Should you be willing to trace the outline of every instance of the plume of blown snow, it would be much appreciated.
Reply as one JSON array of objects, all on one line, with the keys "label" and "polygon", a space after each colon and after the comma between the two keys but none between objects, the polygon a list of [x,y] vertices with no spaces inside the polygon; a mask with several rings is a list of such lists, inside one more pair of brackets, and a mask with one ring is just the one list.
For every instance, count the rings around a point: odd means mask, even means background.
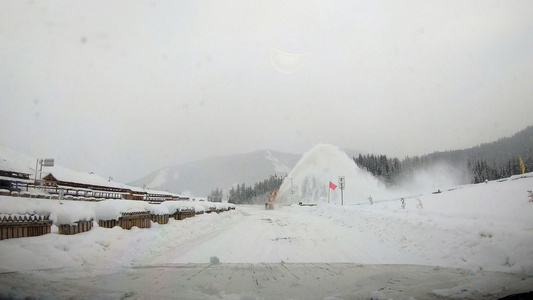
[{"label": "plume of blown snow", "polygon": [[[365,170],[360,169],[346,153],[336,146],[324,144],[319,144],[303,155],[292,171],[288,175],[282,184],[277,195],[276,200],[283,204],[328,202],[328,192],[330,193],[329,198],[330,203],[341,203],[341,191],[339,186],[334,190],[330,190],[329,185],[330,181],[336,185],[338,185],[339,176],[345,176],[345,187],[342,198],[344,204],[351,204],[367,202],[369,196],[375,197],[385,192],[383,185],[378,180]],[[293,193],[291,198],[291,184]]]},{"label": "plume of blown snow", "polygon": [[424,168],[415,170],[413,173],[405,175],[398,180],[399,186],[392,190],[403,191],[406,193],[422,193],[433,192],[442,189],[450,188],[456,186],[470,183],[471,173],[464,167],[444,162],[436,162]]}]

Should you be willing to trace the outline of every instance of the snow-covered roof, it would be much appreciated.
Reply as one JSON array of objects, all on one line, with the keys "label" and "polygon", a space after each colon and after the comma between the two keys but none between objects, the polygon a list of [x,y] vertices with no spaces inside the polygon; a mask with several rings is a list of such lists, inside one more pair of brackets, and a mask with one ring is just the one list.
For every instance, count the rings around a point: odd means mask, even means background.
[{"label": "snow-covered roof", "polygon": [[161,191],[149,189],[145,189],[144,191],[149,194],[162,195],[168,196],[179,197],[179,195],[177,194],[171,193],[167,191]]},{"label": "snow-covered roof", "polygon": [[33,175],[35,171],[29,166],[35,165],[36,161],[31,158],[17,153],[9,149],[0,146],[0,170],[21,173]]},{"label": "snow-covered roof", "polygon": [[32,183],[35,181],[33,180],[24,179],[20,178],[8,177],[4,176],[0,176],[0,180],[4,180],[20,182],[27,183]]},{"label": "snow-covered roof", "polygon": [[75,171],[70,169],[59,166],[55,166],[47,168],[47,174],[43,174],[43,178],[50,174],[56,179],[61,182],[66,182],[77,183],[94,186],[123,189],[131,189],[133,188],[124,184],[108,180],[100,176],[93,173]]},{"label": "snow-covered roof", "polygon": [[61,182],[65,182],[76,183],[92,186],[110,188],[119,189],[130,190],[135,193],[139,193],[143,194],[146,193],[154,195],[161,195],[184,198],[179,195],[171,192],[147,189],[143,189],[138,187],[131,186],[121,183],[108,180],[104,178],[93,173],[88,173],[75,171],[70,169],[59,166],[56,166],[48,168],[50,172],[45,175],[43,173],[43,178],[50,174],[56,179]]}]

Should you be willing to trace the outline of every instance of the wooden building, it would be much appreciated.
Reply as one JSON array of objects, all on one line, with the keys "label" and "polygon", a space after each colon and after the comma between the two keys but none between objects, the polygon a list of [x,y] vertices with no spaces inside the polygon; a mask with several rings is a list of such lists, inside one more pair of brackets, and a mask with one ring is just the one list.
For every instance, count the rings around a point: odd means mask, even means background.
[{"label": "wooden building", "polygon": [[146,201],[154,203],[160,203],[164,201],[187,200],[189,198],[183,198],[176,194],[163,191],[151,190],[135,187],[112,181],[111,176],[107,179],[99,176],[90,172],[79,172],[59,166],[55,166],[48,168],[49,172],[43,173],[44,177],[40,180],[35,180],[30,172],[24,172],[24,170],[30,171],[30,167],[25,167],[26,163],[4,159],[0,159],[0,190],[6,193],[20,192],[25,189],[25,192],[38,193],[44,197],[51,194],[57,197],[62,193],[66,199],[90,201],[97,201],[105,199],[120,199]]},{"label": "wooden building", "polygon": [[8,165],[4,162],[3,164],[0,164],[0,189],[3,189],[11,191],[20,191],[21,186],[33,183],[33,180],[30,179],[31,174],[27,173],[23,171],[17,170],[12,167]]},{"label": "wooden building", "polygon": [[69,176],[69,174],[54,173],[50,173],[43,177],[42,182],[48,191],[57,194],[63,191],[64,195],[75,197],[81,197],[95,199],[120,199],[131,200],[148,201],[152,203],[160,203],[164,201],[173,201],[181,199],[179,195],[173,194],[168,192],[142,189],[111,181],[90,173],[81,175],[71,174],[77,176]]}]

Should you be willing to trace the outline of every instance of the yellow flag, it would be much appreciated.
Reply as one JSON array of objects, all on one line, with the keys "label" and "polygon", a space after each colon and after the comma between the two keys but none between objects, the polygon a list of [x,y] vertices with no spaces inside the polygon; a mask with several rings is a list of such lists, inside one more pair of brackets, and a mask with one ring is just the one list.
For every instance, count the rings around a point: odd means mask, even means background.
[{"label": "yellow flag", "polygon": [[522,160],[521,156],[519,156],[520,166],[522,174],[526,173],[525,172],[525,167]]}]

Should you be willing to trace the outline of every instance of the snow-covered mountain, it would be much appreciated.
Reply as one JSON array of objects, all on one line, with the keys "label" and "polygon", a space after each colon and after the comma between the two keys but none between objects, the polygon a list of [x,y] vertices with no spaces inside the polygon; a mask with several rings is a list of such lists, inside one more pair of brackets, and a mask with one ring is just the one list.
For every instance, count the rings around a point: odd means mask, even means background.
[{"label": "snow-covered mountain", "polygon": [[214,157],[201,160],[160,169],[144,177],[129,183],[129,185],[141,187],[146,186],[148,188],[198,196],[207,196],[212,190],[217,188],[227,190],[233,185],[244,183],[248,185],[252,185],[267,178],[272,175],[286,175],[296,164],[301,157],[301,154],[294,154],[286,153],[270,150],[262,150],[249,153]]}]

